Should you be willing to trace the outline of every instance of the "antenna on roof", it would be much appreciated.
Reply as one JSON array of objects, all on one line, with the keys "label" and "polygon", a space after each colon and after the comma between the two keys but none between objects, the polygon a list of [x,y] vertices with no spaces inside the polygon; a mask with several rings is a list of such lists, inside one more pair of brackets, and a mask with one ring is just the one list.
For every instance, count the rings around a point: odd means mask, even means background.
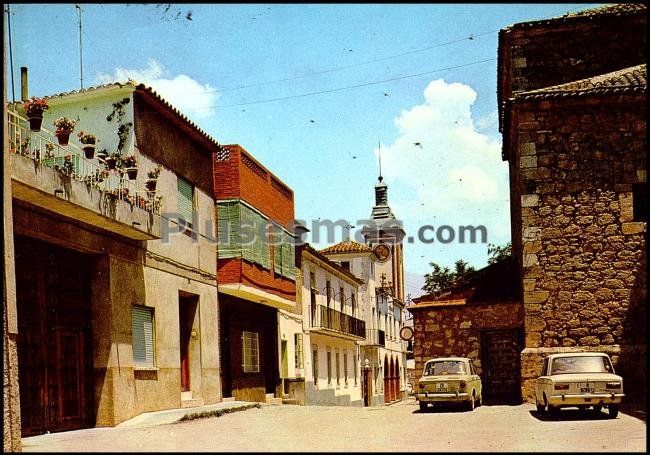
[{"label": "antenna on roof", "polygon": [[83,89],[83,70],[82,47],[82,10],[80,5],[79,4],[75,4],[75,8],[79,10],[79,43],[80,65],[80,88]]}]

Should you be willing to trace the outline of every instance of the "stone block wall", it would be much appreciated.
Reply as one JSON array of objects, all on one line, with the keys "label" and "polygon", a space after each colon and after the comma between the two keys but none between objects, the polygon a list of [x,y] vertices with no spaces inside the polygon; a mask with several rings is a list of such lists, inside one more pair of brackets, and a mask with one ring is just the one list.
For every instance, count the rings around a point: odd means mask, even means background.
[{"label": "stone block wall", "polygon": [[627,378],[628,392],[641,393],[645,382],[646,306],[647,299],[646,244],[646,222],[634,217],[634,188],[646,183],[646,97],[640,94],[527,101],[513,104],[511,169],[514,173],[510,196],[519,204],[517,224],[522,248],[523,299],[525,314],[526,348],[522,354],[522,389],[524,397],[533,398],[532,380],[540,374],[542,355],[565,350],[595,350],[612,353],[618,372]]},{"label": "stone block wall", "polygon": [[414,386],[422,375],[424,364],[427,360],[437,357],[454,356],[468,357],[473,360],[479,374],[482,374],[481,355],[481,331],[520,328],[523,324],[523,310],[520,302],[510,301],[497,301],[471,305],[425,307],[420,309],[410,308],[414,319],[414,351],[415,367],[413,373]]},{"label": "stone block wall", "polygon": [[601,15],[588,17],[575,17],[570,19],[516,24],[500,32],[500,55],[502,63],[499,70],[499,99],[500,103],[517,92],[547,87],[598,75],[644,63],[646,58],[646,10],[639,9],[622,14]]}]

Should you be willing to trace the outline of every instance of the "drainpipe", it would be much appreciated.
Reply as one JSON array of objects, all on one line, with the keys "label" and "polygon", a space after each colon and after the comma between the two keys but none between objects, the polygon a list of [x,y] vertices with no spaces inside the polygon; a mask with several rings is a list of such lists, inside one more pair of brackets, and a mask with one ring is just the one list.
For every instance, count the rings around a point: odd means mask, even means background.
[{"label": "drainpipe", "polygon": [[28,84],[27,67],[21,67],[21,100],[24,101],[28,100]]}]

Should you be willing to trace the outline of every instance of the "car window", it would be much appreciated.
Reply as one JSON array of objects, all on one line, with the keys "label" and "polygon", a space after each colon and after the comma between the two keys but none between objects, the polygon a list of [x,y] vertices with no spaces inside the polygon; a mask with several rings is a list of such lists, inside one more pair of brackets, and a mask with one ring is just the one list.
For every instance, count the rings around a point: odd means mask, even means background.
[{"label": "car window", "polygon": [[461,374],[466,374],[466,370],[464,362],[460,361],[435,361],[426,364],[424,374],[429,376],[434,375]]},{"label": "car window", "polygon": [[545,376],[547,375],[549,359],[545,357],[542,368],[541,376]]},{"label": "car window", "polygon": [[602,356],[576,356],[572,357],[558,357],[553,359],[551,370],[551,374],[594,373],[612,373],[613,369],[609,358]]}]

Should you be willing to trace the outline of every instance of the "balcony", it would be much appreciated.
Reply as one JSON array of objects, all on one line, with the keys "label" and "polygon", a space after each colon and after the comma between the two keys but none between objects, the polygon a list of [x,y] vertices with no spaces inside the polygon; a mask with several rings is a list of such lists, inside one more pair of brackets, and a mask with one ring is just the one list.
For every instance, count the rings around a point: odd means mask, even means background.
[{"label": "balcony", "polygon": [[348,339],[357,340],[361,340],[365,339],[365,321],[353,317],[322,305],[318,305],[316,308],[312,308],[311,315],[311,324],[312,332],[320,332],[322,329],[322,333],[333,335]]},{"label": "balcony", "polygon": [[385,333],[383,330],[375,329],[366,329],[366,342],[362,344],[369,346],[378,346],[385,347],[386,344],[385,339]]},{"label": "balcony", "polygon": [[92,160],[86,159],[83,150],[73,144],[61,146],[52,132],[45,129],[32,133],[26,119],[10,109],[8,116],[9,148],[13,198],[81,222],[136,240],[148,240],[160,238],[160,198],[124,177],[116,170],[108,170],[100,158]]}]

